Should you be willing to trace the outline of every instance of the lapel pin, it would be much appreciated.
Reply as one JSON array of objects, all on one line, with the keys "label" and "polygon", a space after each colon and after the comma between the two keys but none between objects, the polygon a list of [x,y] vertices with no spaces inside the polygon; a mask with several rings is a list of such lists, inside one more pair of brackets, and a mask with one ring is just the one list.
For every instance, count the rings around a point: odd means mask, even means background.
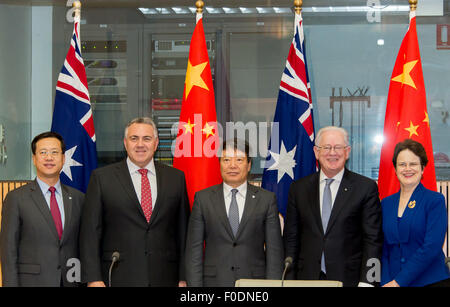
[{"label": "lapel pin", "polygon": [[347,192],[349,190],[346,188],[344,188],[344,191]]},{"label": "lapel pin", "polygon": [[68,197],[70,201],[72,198],[71,196]]},{"label": "lapel pin", "polygon": [[255,195],[252,195],[253,200],[255,197]]},{"label": "lapel pin", "polygon": [[415,199],[414,201],[410,201],[408,204],[408,208],[414,209],[413,208],[415,207],[416,203]]}]

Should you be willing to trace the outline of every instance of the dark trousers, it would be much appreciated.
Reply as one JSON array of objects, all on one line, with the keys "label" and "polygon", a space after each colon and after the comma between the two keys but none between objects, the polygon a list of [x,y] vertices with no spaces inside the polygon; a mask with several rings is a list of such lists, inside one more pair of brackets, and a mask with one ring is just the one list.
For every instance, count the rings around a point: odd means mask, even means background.
[{"label": "dark trousers", "polygon": [[326,274],[322,271],[321,271],[319,276],[319,280],[327,280],[327,278]]},{"label": "dark trousers", "polygon": [[450,287],[450,278],[448,279],[447,279],[434,283],[424,286],[426,287]]}]

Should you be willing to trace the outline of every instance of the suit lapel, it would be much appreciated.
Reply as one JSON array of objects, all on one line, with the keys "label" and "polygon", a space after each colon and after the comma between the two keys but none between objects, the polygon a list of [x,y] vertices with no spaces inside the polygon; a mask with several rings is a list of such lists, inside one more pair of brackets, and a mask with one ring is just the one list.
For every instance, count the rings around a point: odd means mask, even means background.
[{"label": "suit lapel", "polygon": [[[390,236],[385,236],[385,240],[388,240],[390,244],[392,242],[391,241],[396,243],[400,242],[400,238],[398,228],[398,220],[397,222],[398,214],[398,209],[400,196],[400,192],[393,194],[392,201],[392,205],[390,206],[384,207],[384,210],[389,210],[389,214],[388,215],[390,220],[387,222],[388,221],[383,221],[383,222],[386,226],[385,225],[386,230],[385,231],[389,234],[390,232]],[[392,236],[392,241],[391,239]]]},{"label": "suit lapel", "polygon": [[[160,200],[163,199],[163,191],[162,184],[164,173],[161,169],[161,167],[158,162],[157,164],[155,161],[155,167],[157,186],[157,193],[158,191],[157,198],[155,204],[154,209],[152,212],[151,217],[149,223],[150,226],[156,218],[163,204],[164,203]],[[141,211],[145,218],[145,216],[142,210],[141,208]]]},{"label": "suit lapel", "polygon": [[65,219],[63,231],[61,239],[61,243],[67,236],[65,231],[70,229],[69,226],[71,221],[73,204],[72,206],[72,197],[69,192],[68,188],[62,184],[61,183],[61,187],[63,199],[63,204],[65,216]]},{"label": "suit lapel", "polygon": [[213,204],[213,210],[218,213],[217,214],[221,223],[222,223],[225,229],[231,238],[234,238],[233,232],[230,225],[228,217],[226,213],[226,205],[224,200],[223,183],[222,184],[216,185],[214,188],[213,192],[211,194],[211,202],[209,203]]},{"label": "suit lapel", "polygon": [[250,184],[247,185],[247,190],[244,208],[243,215],[241,219],[236,237],[237,239],[242,232],[249,219],[250,215],[251,217],[255,209],[258,202],[259,197],[257,188]]},{"label": "suit lapel", "polygon": [[327,232],[332,227],[337,217],[342,209],[348,201],[349,196],[350,197],[353,187],[352,181],[351,180],[349,171],[345,168],[344,173],[337,193],[331,212],[330,218],[327,227]]},{"label": "suit lapel", "polygon": [[137,207],[139,211],[142,215],[145,221],[145,216],[142,209],[135,191],[129,170],[125,159],[122,162],[117,165],[116,170],[116,176],[118,180],[121,184],[123,188],[126,192],[130,199],[133,206]]},{"label": "suit lapel", "polygon": [[[407,203],[406,207],[402,216],[402,221],[401,225],[403,226],[399,232],[397,227],[399,242],[404,243],[409,241],[410,235],[410,230],[414,216],[417,211],[419,206],[423,205],[424,186],[420,183],[415,189]],[[398,214],[399,198],[396,203],[395,209],[395,215],[397,218]]]},{"label": "suit lapel", "polygon": [[319,172],[316,172],[311,178],[309,191],[311,191],[309,204],[310,204],[312,213],[319,230],[322,234],[323,236],[324,232],[322,222],[322,220],[320,210],[320,179]]},{"label": "suit lapel", "polygon": [[51,213],[44,196],[36,180],[30,184],[30,191],[31,197],[33,200],[33,202],[39,210],[43,216],[49,227],[51,232],[59,242],[59,237],[56,228],[55,223],[51,214]]}]

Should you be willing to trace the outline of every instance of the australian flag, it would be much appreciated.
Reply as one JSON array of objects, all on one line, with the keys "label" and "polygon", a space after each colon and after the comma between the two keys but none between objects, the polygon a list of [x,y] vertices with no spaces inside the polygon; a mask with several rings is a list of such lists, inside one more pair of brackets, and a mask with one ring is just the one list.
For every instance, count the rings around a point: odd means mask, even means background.
[{"label": "australian flag", "polygon": [[262,187],[275,193],[277,197],[279,212],[285,217],[290,184],[294,181],[316,171],[316,162],[313,150],[314,142],[314,130],[311,94],[305,53],[304,38],[301,14],[295,14],[295,34],[291,44],[285,68],[282,75],[274,118],[268,154],[262,180]]},{"label": "australian flag", "polygon": [[61,134],[66,144],[65,161],[60,178],[62,183],[73,187],[85,193],[87,188],[92,170],[97,167],[97,160],[95,131],[92,112],[89,95],[86,73],[80,47],[80,17],[75,15],[74,24],[74,29],[69,50],[57,82],[51,131]]}]

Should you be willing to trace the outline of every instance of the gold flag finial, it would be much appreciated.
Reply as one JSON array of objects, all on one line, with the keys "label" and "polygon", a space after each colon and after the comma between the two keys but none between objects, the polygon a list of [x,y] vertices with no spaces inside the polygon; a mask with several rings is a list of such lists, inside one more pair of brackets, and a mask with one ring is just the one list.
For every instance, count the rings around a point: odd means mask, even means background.
[{"label": "gold flag finial", "polygon": [[77,0],[78,1],[74,1],[73,4],[74,9],[75,13],[76,14],[74,15],[79,17],[81,12],[81,2]]},{"label": "gold flag finial", "polygon": [[410,11],[415,11],[417,7],[418,0],[409,0],[410,7]]},{"label": "gold flag finial", "polygon": [[204,2],[201,0],[197,0],[195,4],[197,8],[197,13],[201,13],[203,12]]},{"label": "gold flag finial", "polygon": [[302,10],[302,6],[303,2],[302,0],[294,0],[294,9],[296,14],[300,14]]}]

